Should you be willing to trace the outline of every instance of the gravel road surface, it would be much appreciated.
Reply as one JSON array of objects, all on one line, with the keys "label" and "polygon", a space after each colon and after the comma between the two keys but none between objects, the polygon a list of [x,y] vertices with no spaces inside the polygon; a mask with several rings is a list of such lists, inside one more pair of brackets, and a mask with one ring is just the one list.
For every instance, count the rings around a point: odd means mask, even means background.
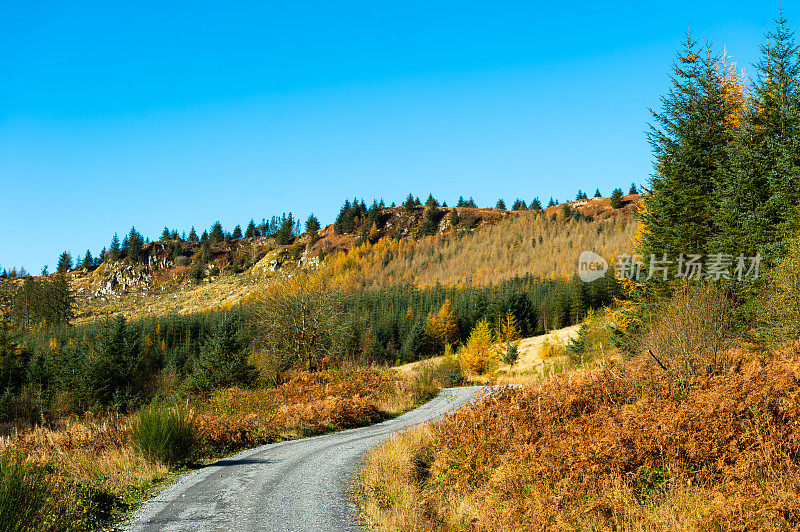
[{"label": "gravel road surface", "polygon": [[485,387],[444,388],[433,400],[401,416],[375,425],[309,438],[266,445],[239,453],[186,475],[173,485],[142,505],[125,526],[125,530],[133,531],[212,530],[237,531],[263,530],[272,531],[336,531],[361,530],[351,494],[359,463],[366,451],[398,431],[438,417],[463,405],[487,391]]}]

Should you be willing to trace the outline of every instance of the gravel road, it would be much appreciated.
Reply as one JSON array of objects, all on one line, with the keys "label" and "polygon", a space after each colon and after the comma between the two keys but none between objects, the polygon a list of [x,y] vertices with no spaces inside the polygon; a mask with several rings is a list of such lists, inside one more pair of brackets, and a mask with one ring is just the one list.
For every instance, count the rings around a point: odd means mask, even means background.
[{"label": "gravel road", "polygon": [[266,445],[239,453],[189,474],[141,506],[123,529],[132,531],[209,530],[242,531],[258,530],[281,531],[337,531],[360,530],[356,509],[351,498],[352,488],[360,461],[367,450],[398,431],[438,417],[463,405],[487,391],[485,387],[444,388],[433,400],[406,414],[379,424],[315,437]]}]

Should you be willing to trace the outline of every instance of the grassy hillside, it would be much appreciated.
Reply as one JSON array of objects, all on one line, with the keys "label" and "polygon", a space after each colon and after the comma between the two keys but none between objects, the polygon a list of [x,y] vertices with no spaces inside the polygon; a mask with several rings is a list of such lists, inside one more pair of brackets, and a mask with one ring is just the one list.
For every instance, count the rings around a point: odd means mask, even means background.
[{"label": "grassy hillside", "polygon": [[125,262],[105,263],[93,271],[72,271],[69,276],[78,301],[75,324],[120,313],[131,319],[174,312],[190,313],[230,307],[254,294],[272,279],[290,275],[296,269],[323,269],[334,281],[350,288],[381,288],[405,282],[424,287],[440,283],[447,285],[468,283],[484,285],[521,275],[570,277],[575,273],[578,254],[584,250],[592,250],[607,258],[631,250],[639,228],[634,213],[640,197],[625,195],[623,208],[611,209],[608,198],[595,198],[551,207],[539,212],[460,208],[462,222],[454,228],[448,223],[448,215],[453,209],[442,208],[439,228],[434,235],[420,236],[417,231],[423,219],[422,207],[410,212],[401,207],[383,209],[381,228],[371,237],[358,234],[335,234],[333,224],[320,231],[318,240],[313,241],[308,234],[299,235],[290,245],[277,246],[271,237],[244,238],[211,246],[206,268],[209,274],[199,282],[191,282],[190,271],[200,252],[199,243],[182,243],[183,260],[172,260],[171,242],[158,242],[146,246],[146,252],[153,254],[152,267],[133,266]]}]

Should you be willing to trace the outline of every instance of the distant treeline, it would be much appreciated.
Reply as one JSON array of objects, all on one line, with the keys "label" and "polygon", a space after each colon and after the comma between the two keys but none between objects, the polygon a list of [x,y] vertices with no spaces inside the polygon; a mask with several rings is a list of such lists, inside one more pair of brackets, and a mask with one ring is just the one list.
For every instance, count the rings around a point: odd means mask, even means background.
[{"label": "distant treeline", "polygon": [[[38,407],[35,416],[54,416],[102,408],[131,409],[151,401],[169,382],[172,390],[200,391],[218,386],[249,385],[257,376],[247,359],[255,343],[257,307],[253,303],[224,311],[147,318],[129,322],[121,317],[75,326],[43,320],[39,325],[22,330],[4,319],[0,331],[0,360],[4,361],[0,373],[0,417],[8,418],[20,415],[13,407],[24,397],[37,397]],[[439,353],[425,321],[440,310],[446,301],[453,310],[457,337],[449,340],[464,341],[478,321],[485,318],[494,324],[509,311],[515,315],[522,335],[531,335],[578,322],[589,309],[608,304],[619,294],[616,281],[611,276],[586,284],[578,280],[548,280],[530,277],[518,278],[490,286],[437,287],[418,289],[408,286],[357,292],[343,296],[340,301],[346,323],[336,356],[364,362],[399,364]]]},{"label": "distant treeline", "polygon": [[[193,226],[188,232],[165,227],[157,241],[216,243],[260,236],[274,237],[279,245],[288,244],[303,231],[300,221],[290,213],[263,219],[257,224],[252,218],[244,230],[237,224],[232,231],[225,230],[219,220],[199,235]],[[93,270],[107,260],[116,261],[126,259],[133,264],[143,260],[142,247],[152,240],[142,235],[134,226],[121,241],[118,234],[114,234],[109,245],[96,254],[87,249],[85,254],[73,254],[64,250],[57,258],[56,271],[64,273],[73,269]],[[380,225],[380,212],[387,207],[383,200],[374,200],[368,209],[363,199],[346,200],[335,221],[334,229],[336,234],[346,234],[360,231],[367,236],[373,225]],[[446,201],[441,204],[430,193],[425,203],[427,208],[422,233],[429,234],[432,230],[431,224],[437,213],[434,209],[447,206]],[[542,204],[537,196],[529,204],[523,199],[517,198],[512,205],[513,211],[542,210]],[[23,267],[18,267],[0,269],[0,278],[28,277],[30,273]],[[321,226],[317,217],[312,213],[305,222],[305,231],[315,239]],[[459,208],[479,208],[472,196],[467,200],[460,196],[455,206]],[[402,204],[408,210],[423,205],[418,198],[410,194]],[[616,188],[611,195],[613,208],[619,208],[623,190]],[[506,210],[506,203],[502,198],[495,205],[495,209]],[[588,199],[588,195],[579,189],[575,200]],[[551,197],[546,207],[559,205],[559,201]],[[468,214],[465,219],[459,222],[468,227],[470,219]],[[632,183],[629,194],[638,193],[636,186]],[[598,188],[593,197],[603,197]],[[49,273],[46,265],[41,273]],[[458,220],[451,220],[452,225],[457,225]],[[394,201],[389,207],[395,207]]]}]

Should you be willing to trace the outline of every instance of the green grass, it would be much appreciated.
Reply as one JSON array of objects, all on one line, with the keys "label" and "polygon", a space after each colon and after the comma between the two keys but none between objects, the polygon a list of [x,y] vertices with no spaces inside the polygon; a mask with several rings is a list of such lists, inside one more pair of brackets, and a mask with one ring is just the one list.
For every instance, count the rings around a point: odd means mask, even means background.
[{"label": "green grass", "polygon": [[54,485],[43,468],[32,465],[21,454],[13,455],[7,452],[0,456],[0,532],[8,532],[44,529],[43,521],[49,512],[49,507],[51,503]]},{"label": "green grass", "polygon": [[170,467],[178,466],[189,462],[194,456],[198,443],[197,433],[195,424],[188,410],[179,406],[174,407],[158,404],[154,404],[141,410],[133,423],[133,430],[132,434],[134,446],[149,459],[158,461]]}]

